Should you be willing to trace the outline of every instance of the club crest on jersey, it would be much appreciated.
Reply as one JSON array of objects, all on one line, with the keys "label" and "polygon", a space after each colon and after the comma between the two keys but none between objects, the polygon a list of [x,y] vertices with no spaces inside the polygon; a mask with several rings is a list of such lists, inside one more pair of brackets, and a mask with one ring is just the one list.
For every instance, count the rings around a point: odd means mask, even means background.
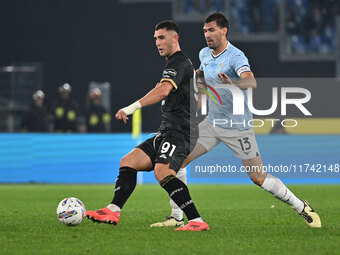
[{"label": "club crest on jersey", "polygon": [[177,75],[177,72],[173,69],[167,69],[163,71],[163,77],[168,78],[173,77]]}]

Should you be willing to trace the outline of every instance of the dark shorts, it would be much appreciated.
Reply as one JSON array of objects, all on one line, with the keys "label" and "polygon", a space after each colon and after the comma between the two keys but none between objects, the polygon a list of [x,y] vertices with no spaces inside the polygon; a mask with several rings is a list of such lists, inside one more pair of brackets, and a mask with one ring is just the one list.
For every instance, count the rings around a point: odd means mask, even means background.
[{"label": "dark shorts", "polygon": [[136,147],[144,151],[148,155],[152,162],[154,169],[155,163],[163,163],[167,164],[170,163],[170,169],[174,170],[177,174],[181,166],[184,161],[193,149],[197,141],[197,137],[189,137],[184,135],[180,132],[171,130],[163,133],[158,133],[154,136],[146,140],[142,143]]}]

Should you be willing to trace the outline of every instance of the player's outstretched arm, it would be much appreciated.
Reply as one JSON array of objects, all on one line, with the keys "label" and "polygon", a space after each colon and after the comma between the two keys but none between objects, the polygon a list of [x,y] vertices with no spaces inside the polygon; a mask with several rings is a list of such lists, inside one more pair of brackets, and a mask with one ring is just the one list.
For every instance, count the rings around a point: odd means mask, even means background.
[{"label": "player's outstretched arm", "polygon": [[143,107],[157,103],[166,98],[173,89],[174,88],[172,84],[171,83],[167,81],[164,81],[159,84],[142,98],[139,101],[141,105],[141,107]]},{"label": "player's outstretched arm", "polygon": [[136,110],[146,106],[154,104],[159,102],[165,98],[170,93],[173,88],[173,86],[170,82],[164,81],[163,83],[157,84],[155,88],[153,89],[142,98],[139,100],[128,106],[121,109],[117,112],[115,117],[119,120],[123,120],[124,124],[128,120],[127,116],[133,114]]}]

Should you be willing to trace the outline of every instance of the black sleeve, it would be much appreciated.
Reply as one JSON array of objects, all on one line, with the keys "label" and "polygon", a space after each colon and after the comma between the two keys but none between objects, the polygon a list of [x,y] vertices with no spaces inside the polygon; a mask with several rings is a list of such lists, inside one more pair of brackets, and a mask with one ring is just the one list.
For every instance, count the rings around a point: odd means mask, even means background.
[{"label": "black sleeve", "polygon": [[175,91],[176,90],[178,89],[178,85],[182,83],[182,82],[185,78],[186,71],[186,67],[185,62],[181,61],[178,61],[178,59],[170,59],[166,65],[163,71],[161,82],[165,81],[169,81],[173,86]]}]

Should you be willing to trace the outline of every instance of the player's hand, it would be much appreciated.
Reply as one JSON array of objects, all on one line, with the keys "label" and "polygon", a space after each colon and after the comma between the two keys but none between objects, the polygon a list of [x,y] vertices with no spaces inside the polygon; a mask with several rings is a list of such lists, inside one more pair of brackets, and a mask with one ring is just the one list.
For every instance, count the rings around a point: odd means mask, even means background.
[{"label": "player's hand", "polygon": [[126,113],[121,109],[116,113],[116,116],[115,114],[116,119],[121,120],[123,120],[124,123],[126,124],[126,123],[129,118],[128,118]]},{"label": "player's hand", "polygon": [[230,78],[224,73],[218,73],[219,78],[220,78],[222,83],[225,84],[232,84],[232,82]]},{"label": "player's hand", "polygon": [[162,83],[157,83],[155,87],[156,88],[160,86],[161,84]]}]

